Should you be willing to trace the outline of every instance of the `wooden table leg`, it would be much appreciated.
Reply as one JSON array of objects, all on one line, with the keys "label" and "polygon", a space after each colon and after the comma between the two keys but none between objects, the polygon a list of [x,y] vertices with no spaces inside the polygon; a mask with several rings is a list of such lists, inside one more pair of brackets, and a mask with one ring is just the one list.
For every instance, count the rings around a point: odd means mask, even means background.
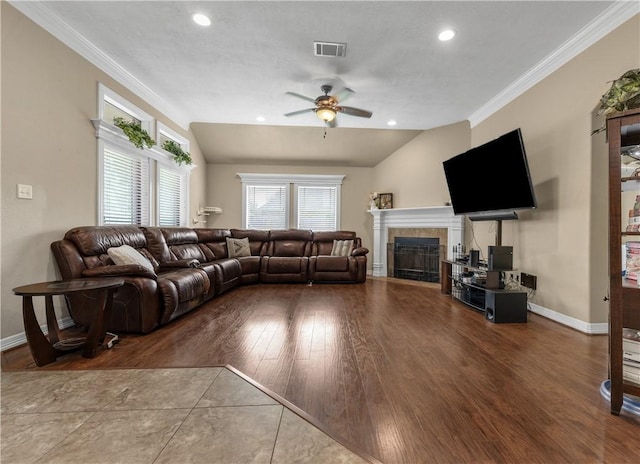
[{"label": "wooden table leg", "polygon": [[23,296],[23,320],[25,329],[25,333],[30,350],[37,366],[42,366],[54,362],[61,353],[53,347],[42,331],[35,315],[32,298],[31,296]]},{"label": "wooden table leg", "polygon": [[97,291],[96,300],[96,313],[86,338],[83,354],[83,357],[92,358],[96,356],[100,345],[104,338],[105,332],[105,319],[110,318],[113,295],[113,289],[109,289],[105,290]]},{"label": "wooden table leg", "polygon": [[59,328],[55,314],[53,303],[53,299],[52,295],[45,295],[46,307],[46,315],[48,331],[48,338],[51,345],[54,345],[60,341],[60,333]]}]

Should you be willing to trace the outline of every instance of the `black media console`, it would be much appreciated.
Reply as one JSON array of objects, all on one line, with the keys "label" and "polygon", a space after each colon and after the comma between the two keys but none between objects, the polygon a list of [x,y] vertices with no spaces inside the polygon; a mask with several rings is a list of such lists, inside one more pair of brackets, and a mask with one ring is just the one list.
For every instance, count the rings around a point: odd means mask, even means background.
[{"label": "black media console", "polygon": [[441,292],[452,296],[473,308],[484,313],[487,320],[496,323],[527,323],[527,293],[519,290],[505,289],[504,280],[504,273],[512,270],[512,247],[497,246],[489,248],[489,258],[488,263],[476,262],[475,256],[461,257],[454,260],[443,260],[441,272]]}]

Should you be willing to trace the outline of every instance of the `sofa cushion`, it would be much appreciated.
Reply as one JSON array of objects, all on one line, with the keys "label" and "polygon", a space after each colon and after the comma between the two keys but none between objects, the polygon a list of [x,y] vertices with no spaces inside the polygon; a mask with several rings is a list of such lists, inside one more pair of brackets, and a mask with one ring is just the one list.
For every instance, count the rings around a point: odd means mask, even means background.
[{"label": "sofa cushion", "polygon": [[331,252],[331,256],[341,256],[345,257],[350,256],[353,246],[353,240],[333,240],[333,247]]},{"label": "sofa cushion", "polygon": [[231,236],[230,229],[204,229],[200,228],[195,230],[199,242],[199,246],[206,258],[204,262],[208,262],[228,257],[227,250],[226,238]]},{"label": "sofa cushion", "polygon": [[228,237],[226,238],[228,254],[228,258],[251,256],[250,246],[248,238],[237,239]]},{"label": "sofa cushion", "polygon": [[122,245],[118,247],[112,247],[107,250],[107,253],[116,265],[130,265],[134,264],[141,265],[155,275],[155,271],[150,261],[134,248],[128,245]]},{"label": "sofa cushion", "polygon": [[106,253],[109,248],[116,247],[126,244],[136,248],[145,247],[147,244],[145,236],[140,228],[130,225],[111,225],[109,226],[83,226],[73,228],[66,232],[64,238],[72,242],[78,249],[83,256],[94,256]]},{"label": "sofa cushion", "polygon": [[306,275],[308,259],[300,257],[270,257],[264,261],[267,265],[262,267],[270,274],[304,274]]},{"label": "sofa cushion", "polygon": [[251,255],[254,256],[261,256],[266,254],[270,231],[261,230],[241,229],[230,229],[231,235],[234,238],[248,238],[250,243]]},{"label": "sofa cushion", "polygon": [[314,261],[315,267],[314,271],[321,272],[344,272],[349,271],[350,261],[344,257],[340,256],[317,256]]},{"label": "sofa cushion", "polygon": [[277,230],[271,231],[269,236],[270,242],[267,252],[268,256],[287,257],[301,257],[310,255],[313,233],[309,230],[293,229],[287,230]]}]

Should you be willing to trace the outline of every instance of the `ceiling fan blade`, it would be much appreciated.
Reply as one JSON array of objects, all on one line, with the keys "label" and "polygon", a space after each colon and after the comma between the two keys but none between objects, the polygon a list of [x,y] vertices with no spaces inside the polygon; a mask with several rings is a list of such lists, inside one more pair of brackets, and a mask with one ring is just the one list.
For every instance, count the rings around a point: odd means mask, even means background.
[{"label": "ceiling fan blade", "polygon": [[315,108],[307,108],[309,109],[300,110],[284,114],[285,117],[294,116],[310,112],[313,112],[317,109]]},{"label": "ceiling fan blade", "polygon": [[337,111],[348,115],[353,116],[369,118],[372,116],[372,112],[356,108],[351,107],[347,107],[339,106],[341,107],[337,107]]},{"label": "ceiling fan blade", "polygon": [[346,87],[334,95],[334,98],[340,103],[346,100],[355,93],[354,91]]},{"label": "ceiling fan blade", "polygon": [[291,95],[302,99],[310,102],[315,103],[316,100],[313,98],[309,97],[293,92],[285,92],[285,94]]}]

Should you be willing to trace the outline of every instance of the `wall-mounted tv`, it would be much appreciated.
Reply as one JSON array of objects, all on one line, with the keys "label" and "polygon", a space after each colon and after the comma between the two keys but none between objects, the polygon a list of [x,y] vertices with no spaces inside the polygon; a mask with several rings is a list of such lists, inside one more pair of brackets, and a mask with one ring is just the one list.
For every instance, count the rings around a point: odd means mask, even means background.
[{"label": "wall-mounted tv", "polygon": [[443,162],[444,170],[454,213],[468,215],[471,220],[517,219],[516,210],[536,208],[537,204],[530,174],[520,127],[482,145],[469,150]]}]

